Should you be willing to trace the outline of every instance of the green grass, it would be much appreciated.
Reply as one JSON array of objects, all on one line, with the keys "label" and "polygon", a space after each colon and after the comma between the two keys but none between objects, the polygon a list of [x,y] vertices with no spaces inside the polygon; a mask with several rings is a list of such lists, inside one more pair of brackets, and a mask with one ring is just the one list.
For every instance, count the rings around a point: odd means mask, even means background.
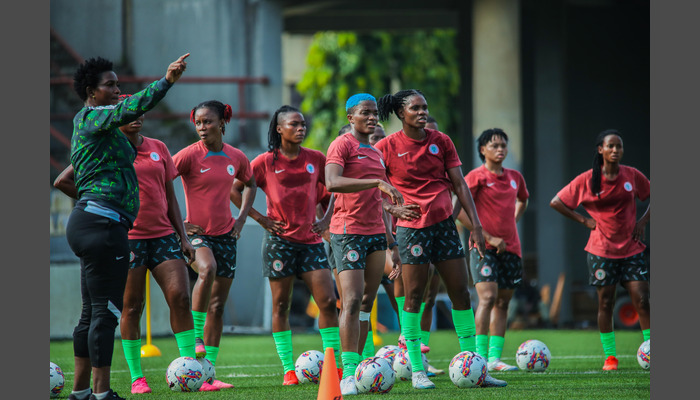
[{"label": "green grass", "polygon": [[[539,339],[546,343],[553,355],[549,368],[543,373],[512,372],[492,373],[494,377],[507,380],[508,386],[503,388],[457,389],[446,374],[432,378],[437,389],[426,391],[413,389],[409,382],[397,382],[391,392],[380,397],[385,400],[414,398],[449,399],[468,397],[472,399],[646,399],[650,398],[650,373],[641,369],[636,360],[636,351],[642,340],[641,331],[616,331],[618,358],[620,362],[618,371],[605,372],[601,370],[604,359],[598,332],[593,330],[526,330],[522,331],[508,331],[502,360],[515,365],[515,352],[520,343],[528,339]],[[202,393],[174,393],[165,384],[165,371],[170,361],[179,356],[174,338],[156,338],[151,342],[163,352],[161,357],[142,358],[142,369],[154,393],[146,395],[130,395],[130,378],[120,342],[116,339],[112,369],[112,388],[121,395],[131,399],[141,398],[150,400],[191,398],[210,399],[317,399],[318,385],[307,384],[290,387],[282,386],[282,369],[271,335],[254,336],[228,335],[223,338],[216,368],[217,378],[235,385],[235,389]],[[431,334],[429,360],[432,365],[447,371],[449,361],[459,351],[455,331],[438,331]],[[73,383],[72,341],[51,341],[49,358],[63,369],[67,382],[60,398],[67,398]],[[322,350],[319,334],[293,334],[295,359],[302,351],[313,349]],[[395,344],[399,333],[391,332],[380,336],[385,344]]]}]

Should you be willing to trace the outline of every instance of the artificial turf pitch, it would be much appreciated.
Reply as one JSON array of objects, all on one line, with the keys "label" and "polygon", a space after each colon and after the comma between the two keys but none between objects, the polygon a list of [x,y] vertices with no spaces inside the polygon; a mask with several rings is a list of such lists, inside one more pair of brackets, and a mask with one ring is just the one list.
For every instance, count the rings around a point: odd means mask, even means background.
[{"label": "artificial turf pitch", "polygon": [[[639,330],[616,331],[618,366],[618,371],[602,371],[604,358],[598,332],[594,330],[525,330],[507,331],[502,360],[515,366],[515,351],[524,340],[535,339],[543,341],[553,354],[548,369],[543,373],[518,372],[492,372],[493,377],[507,381],[508,387],[501,388],[459,389],[453,385],[447,372],[450,360],[459,350],[455,331],[441,330],[431,333],[428,357],[429,363],[447,373],[431,378],[437,387],[432,390],[415,390],[408,381],[398,381],[388,394],[362,394],[354,397],[380,396],[384,400],[413,398],[430,399],[453,399],[457,398],[488,399],[650,399],[650,372],[642,369],[636,360],[636,352],[643,339]],[[306,384],[295,386],[282,386],[283,370],[271,335],[225,335],[222,340],[216,366],[217,379],[234,384],[235,388],[217,392],[177,393],[170,390],[165,380],[165,372],[169,363],[179,356],[174,337],[153,338],[152,343],[162,352],[161,356],[141,359],[143,372],[153,392],[149,394],[130,394],[131,381],[119,338],[115,342],[111,379],[112,388],[121,396],[130,399],[156,400],[193,398],[202,399],[261,399],[270,400],[317,399],[318,385]],[[50,342],[50,360],[62,368],[66,377],[65,387],[59,398],[67,399],[72,389],[73,369],[72,341],[68,340]],[[295,333],[293,337],[294,359],[304,351],[314,349],[322,351],[320,334]],[[397,343],[398,331],[381,334],[382,345]]]}]

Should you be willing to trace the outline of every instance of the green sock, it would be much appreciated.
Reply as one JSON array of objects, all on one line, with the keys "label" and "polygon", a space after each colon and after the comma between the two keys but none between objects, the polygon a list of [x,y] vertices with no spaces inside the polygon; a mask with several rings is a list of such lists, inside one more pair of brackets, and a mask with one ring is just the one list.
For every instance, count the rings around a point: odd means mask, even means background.
[{"label": "green sock", "polygon": [[367,336],[362,353],[362,359],[373,357],[375,353],[373,337],[373,331],[369,329]]},{"label": "green sock", "polygon": [[476,335],[476,352],[480,355],[486,359],[487,359],[488,355],[489,336],[487,335]]},{"label": "green sock", "polygon": [[491,362],[501,358],[505,338],[501,336],[495,336],[491,335],[490,338],[490,343],[488,353],[488,361]]},{"label": "green sock", "polygon": [[130,340],[122,339],[122,345],[126,361],[130,372],[131,378],[132,383],[138,379],[144,376],[142,372],[140,360],[141,356],[140,347],[141,349],[141,339],[134,340]]},{"label": "green sock", "polygon": [[458,337],[460,348],[460,352],[465,351],[469,351],[474,352],[476,349],[476,345],[475,332],[476,332],[474,316],[472,309],[462,310],[458,310],[452,309],[451,311],[453,319],[453,323]]},{"label": "green sock", "polygon": [[325,354],[325,349],[329,347],[333,348],[334,353],[334,357],[336,361],[336,367],[342,367],[342,361],[340,358],[340,344],[339,327],[329,327],[325,328],[319,329],[320,334],[322,339],[324,352]]},{"label": "green sock", "polygon": [[218,358],[219,347],[209,346],[205,345],[206,353],[206,354],[205,358],[208,359],[215,367],[217,356]]},{"label": "green sock", "polygon": [[206,312],[201,312],[193,310],[192,309],[192,313],[194,325],[194,333],[196,338],[203,339],[203,328],[205,324],[206,316]]},{"label": "green sock", "polygon": [[411,363],[411,372],[417,372],[424,371],[420,346],[420,320],[421,316],[420,313],[414,313],[403,311],[402,321],[403,319],[402,328],[402,332],[404,336],[406,344],[408,356]]},{"label": "green sock", "polygon": [[194,329],[187,330],[174,334],[179,351],[181,357],[189,357],[196,358],[195,349],[195,338]]},{"label": "green sock", "polygon": [[282,363],[285,373],[294,370],[295,366],[293,358],[292,333],[290,329],[286,331],[278,332],[273,332],[272,335],[276,345],[276,349],[279,357]]},{"label": "green sock", "polygon": [[650,329],[642,330],[643,336],[644,341],[649,340],[650,340]]},{"label": "green sock", "polygon": [[606,356],[616,356],[616,349],[615,336],[614,331],[607,333],[600,333],[600,337],[604,352]]},{"label": "green sock", "polygon": [[397,303],[398,309],[398,317],[400,327],[402,324],[402,315],[405,302],[405,296],[395,297]]},{"label": "green sock", "polygon": [[431,333],[430,331],[425,331],[421,330],[421,342],[427,346],[429,346],[429,342]]},{"label": "green sock", "polygon": [[360,361],[360,355],[355,352],[342,352],[341,356],[343,365],[343,379],[344,379],[355,374],[355,371]]}]

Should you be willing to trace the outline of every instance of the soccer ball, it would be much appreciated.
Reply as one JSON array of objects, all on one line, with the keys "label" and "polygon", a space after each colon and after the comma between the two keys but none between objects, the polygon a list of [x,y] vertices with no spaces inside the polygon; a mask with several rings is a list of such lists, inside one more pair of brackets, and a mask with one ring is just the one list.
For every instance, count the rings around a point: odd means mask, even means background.
[{"label": "soccer ball", "polygon": [[216,376],[214,365],[208,359],[201,357],[203,358],[197,358],[197,361],[201,364],[202,368],[203,381],[212,384],[212,383]]},{"label": "soccer ball", "polygon": [[198,391],[204,381],[202,364],[197,359],[190,357],[179,357],[172,361],[168,367],[166,373],[166,380],[171,390],[178,392],[194,392]]},{"label": "soccer ball", "polygon": [[59,396],[63,389],[65,381],[64,375],[61,369],[56,363],[50,362],[50,397],[54,398]]},{"label": "soccer ball", "polygon": [[[396,377],[403,381],[410,381],[412,378],[412,371],[411,364],[409,359],[407,349],[403,349],[396,354],[393,363],[393,369],[396,373]],[[424,368],[427,372],[428,366],[428,362],[425,354],[421,353],[422,360]]]},{"label": "soccer ball", "polygon": [[643,369],[648,370],[650,369],[650,339],[643,342],[638,349],[637,354],[637,360],[639,364]]},{"label": "soccer ball", "polygon": [[516,353],[516,363],[521,370],[533,372],[542,372],[546,370],[549,364],[551,358],[551,354],[547,346],[542,342],[538,340],[527,340],[520,345]]},{"label": "soccer ball", "polygon": [[449,365],[449,375],[452,382],[459,388],[466,388],[479,387],[485,379],[488,371],[487,362],[485,358],[477,353],[469,351],[463,351],[454,356]]},{"label": "soccer ball", "polygon": [[312,383],[317,384],[319,383],[323,366],[324,354],[317,350],[310,350],[301,354],[297,359],[295,363],[295,370],[299,383]]},{"label": "soccer ball", "polygon": [[397,353],[401,351],[400,347],[395,345],[385,345],[376,352],[375,357],[379,357],[387,359],[390,365],[393,365],[393,362]]},{"label": "soccer ball", "polygon": [[395,374],[390,363],[387,359],[379,357],[370,357],[360,362],[355,370],[356,386],[359,393],[388,393],[392,388],[395,382]]}]

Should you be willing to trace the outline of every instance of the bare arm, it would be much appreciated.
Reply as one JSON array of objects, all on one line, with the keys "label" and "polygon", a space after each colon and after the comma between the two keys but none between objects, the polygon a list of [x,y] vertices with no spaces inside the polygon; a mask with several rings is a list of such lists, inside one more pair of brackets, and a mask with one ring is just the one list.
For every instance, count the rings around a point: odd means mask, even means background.
[{"label": "bare arm", "polygon": [[356,192],[373,188],[377,188],[381,191],[389,196],[394,204],[403,205],[403,197],[398,190],[386,182],[380,179],[362,179],[350,178],[342,176],[343,171],[343,167],[338,164],[330,163],[325,168],[326,186],[329,192],[348,193]]},{"label": "bare arm", "polygon": [[516,223],[519,222],[519,221],[526,210],[529,203],[529,199],[521,200],[516,198],[515,215],[514,215]]},{"label": "bare arm", "polygon": [[74,176],[74,169],[72,163],[62,171],[59,175],[54,181],[53,186],[61,191],[68,196],[74,199],[78,199],[78,191],[75,185]]},{"label": "bare arm", "polygon": [[638,241],[643,241],[645,238],[645,234],[646,226],[650,219],[650,203],[645,212],[642,216],[637,222],[634,229],[633,234],[633,240]]},{"label": "bare arm", "polygon": [[[239,208],[239,213],[234,224],[231,234],[234,238],[239,238],[243,227],[254,202],[257,188],[253,176],[246,182],[244,182],[244,187],[241,193],[241,205]],[[234,189],[232,184],[231,192],[233,193]],[[230,199],[234,201],[232,194]]]},{"label": "bare arm", "polygon": [[176,232],[180,238],[182,252],[188,259],[191,264],[195,259],[195,250],[189,241],[186,233],[178,202],[175,193],[172,181],[166,181],[165,185],[167,204],[168,202],[168,208],[167,212],[168,218]]},{"label": "bare arm", "polygon": [[556,195],[550,202],[550,206],[557,211],[568,218],[573,220],[585,226],[590,229],[595,229],[596,225],[596,221],[592,218],[588,218],[580,214],[566,206]]},{"label": "bare arm", "polygon": [[[271,233],[276,234],[282,234],[286,231],[283,229],[284,223],[281,221],[273,220],[264,215],[251,206],[248,216],[252,218],[257,222],[265,229]],[[230,195],[231,202],[240,210],[242,205],[242,199],[243,201],[242,193],[245,189],[245,184],[236,178],[232,187]]]},{"label": "bare arm", "polygon": [[[312,232],[316,233],[321,234],[327,230],[328,230],[331,219],[333,212],[334,205],[335,199],[335,195],[331,194],[329,202],[323,217],[315,221],[312,225]],[[317,206],[317,211],[320,204],[320,202]]]},{"label": "bare arm", "polygon": [[[482,228],[482,231],[485,241],[495,248],[497,249],[497,253],[501,253],[505,251],[506,247],[506,242],[502,238],[492,235],[488,232]],[[459,206],[459,202],[455,195],[454,197],[453,204],[456,203],[455,209],[459,209],[459,213],[456,218],[465,228],[471,232],[473,225],[471,221],[464,210]]]},{"label": "bare arm", "polygon": [[390,247],[392,263],[392,271],[388,275],[389,279],[393,280],[397,278],[401,273],[401,269],[402,265],[399,253],[399,248],[395,238],[393,234],[393,222],[391,216],[388,211],[384,210],[383,209],[382,216],[385,226],[385,232],[387,241],[387,245]]},{"label": "bare arm", "polygon": [[471,194],[462,174],[460,167],[454,167],[447,170],[447,173],[454,187],[455,193],[458,198],[461,205],[469,218],[472,228],[470,231],[470,237],[469,241],[470,247],[476,246],[477,250],[482,258],[484,256],[485,244],[482,227],[476,211],[475,206]]}]

